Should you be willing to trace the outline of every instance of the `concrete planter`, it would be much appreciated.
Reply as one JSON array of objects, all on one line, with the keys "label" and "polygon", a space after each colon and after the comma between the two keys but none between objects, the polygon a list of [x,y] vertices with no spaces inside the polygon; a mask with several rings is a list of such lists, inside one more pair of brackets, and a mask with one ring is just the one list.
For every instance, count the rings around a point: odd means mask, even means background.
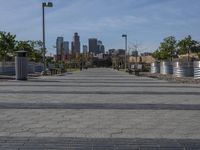
[{"label": "concrete planter", "polygon": [[151,73],[160,73],[160,63],[158,62],[153,62],[155,63],[151,63]]},{"label": "concrete planter", "polygon": [[176,77],[193,77],[194,75],[194,73],[193,62],[174,62],[173,65],[173,75]]},{"label": "concrete planter", "polygon": [[168,74],[173,74],[173,66],[172,62],[168,61],[162,61],[160,64],[160,73],[165,75]]}]

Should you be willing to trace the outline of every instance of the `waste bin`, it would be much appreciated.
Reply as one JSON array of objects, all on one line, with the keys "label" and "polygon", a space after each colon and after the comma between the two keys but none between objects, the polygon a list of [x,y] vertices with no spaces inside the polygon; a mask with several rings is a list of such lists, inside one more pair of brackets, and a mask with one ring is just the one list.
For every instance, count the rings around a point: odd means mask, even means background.
[{"label": "waste bin", "polygon": [[27,80],[27,73],[28,69],[27,62],[26,51],[17,51],[17,54],[15,58],[15,64],[16,76],[16,80]]}]

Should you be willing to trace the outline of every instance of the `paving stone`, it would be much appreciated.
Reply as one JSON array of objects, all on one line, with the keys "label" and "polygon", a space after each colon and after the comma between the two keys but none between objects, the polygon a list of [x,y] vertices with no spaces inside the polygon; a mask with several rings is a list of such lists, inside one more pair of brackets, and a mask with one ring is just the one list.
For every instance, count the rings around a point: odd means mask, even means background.
[{"label": "paving stone", "polygon": [[70,74],[66,74],[62,76],[48,76],[31,78],[27,81],[4,81],[0,82],[0,146],[6,149],[88,149],[103,149],[107,150],[111,149],[115,150],[120,149],[122,150],[135,149],[139,150],[144,149],[175,150],[196,149],[200,148],[200,103],[199,99],[200,91],[200,85],[186,84],[181,84],[143,77],[132,76],[122,72],[106,68],[99,68],[97,69],[90,69]]}]

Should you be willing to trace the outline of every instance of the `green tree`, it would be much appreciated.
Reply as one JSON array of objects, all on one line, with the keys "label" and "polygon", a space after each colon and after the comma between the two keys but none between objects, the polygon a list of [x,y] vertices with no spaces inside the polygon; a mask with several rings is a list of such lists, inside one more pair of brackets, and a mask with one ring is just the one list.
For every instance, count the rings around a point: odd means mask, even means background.
[{"label": "green tree", "polygon": [[176,44],[177,42],[175,38],[176,37],[170,36],[166,38],[164,38],[163,43],[162,41],[159,48],[160,54],[160,59],[167,59],[171,58],[172,60],[172,58],[176,52],[176,48],[177,44]]},{"label": "green tree", "polygon": [[179,41],[177,45],[178,45],[178,54],[186,54],[192,52],[199,53],[200,51],[200,49],[199,42],[196,41],[192,39],[193,38],[189,35],[183,39]]},{"label": "green tree", "polygon": [[153,53],[153,57],[157,59],[158,60],[163,60],[170,59],[171,57],[171,60],[174,55],[175,57],[177,42],[175,38],[176,37],[170,36],[166,38],[165,37],[162,43],[161,41],[159,48]]},{"label": "green tree", "polygon": [[42,60],[43,56],[42,57],[43,51],[42,52],[43,48],[42,49],[43,44],[42,41],[38,40],[39,41],[30,41],[31,44],[34,49],[32,52],[33,53],[32,56],[32,60],[36,62],[38,62]]},{"label": "green tree", "polygon": [[158,60],[161,60],[160,53],[160,52],[157,48],[157,50],[153,52],[153,57]]},{"label": "green tree", "polygon": [[28,59],[32,61],[39,62],[42,58],[42,42],[40,41],[32,41],[28,40],[30,41],[17,41],[16,50],[23,50],[27,52],[27,57],[30,58]]},{"label": "green tree", "polygon": [[15,47],[16,41],[15,42],[16,35],[12,35],[9,31],[8,33],[0,31],[0,59],[4,61],[6,61],[6,57],[13,55]]}]

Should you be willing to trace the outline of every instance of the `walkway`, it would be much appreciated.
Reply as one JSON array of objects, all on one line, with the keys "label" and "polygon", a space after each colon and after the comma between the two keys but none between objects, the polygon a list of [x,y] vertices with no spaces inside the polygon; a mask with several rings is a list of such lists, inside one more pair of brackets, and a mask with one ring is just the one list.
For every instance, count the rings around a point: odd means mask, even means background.
[{"label": "walkway", "polygon": [[195,150],[200,149],[200,85],[179,84],[175,83],[142,77],[138,77],[110,69],[100,68],[102,69],[90,69],[63,76],[58,76],[34,78],[27,81],[10,81],[0,82],[0,149],[19,149],[17,150],[42,149],[93,150],[134,150],[184,150],[188,149]]}]

